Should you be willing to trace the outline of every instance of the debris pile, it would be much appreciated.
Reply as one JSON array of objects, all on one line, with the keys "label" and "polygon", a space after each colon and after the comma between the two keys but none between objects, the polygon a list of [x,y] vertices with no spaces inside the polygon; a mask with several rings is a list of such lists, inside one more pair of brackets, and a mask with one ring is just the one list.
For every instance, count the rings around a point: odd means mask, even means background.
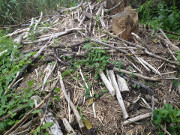
[{"label": "debris pile", "polygon": [[[111,10],[116,8],[121,5],[121,1],[114,6],[107,9],[104,2],[81,2],[78,6],[67,9],[65,8],[55,12],[53,16],[43,16],[42,12],[39,19],[32,18],[29,27],[16,30],[6,36],[14,38],[15,42],[24,45],[21,49],[25,55],[32,51],[34,54],[30,59],[31,63],[29,63],[18,73],[16,77],[9,86],[9,89],[19,89],[27,87],[27,81],[33,79],[35,82],[31,89],[42,92],[39,96],[35,95],[31,98],[35,101],[35,107],[4,134],[9,134],[30,133],[31,129],[35,129],[45,123],[54,122],[47,131],[52,134],[59,135],[68,133],[72,135],[79,134],[105,135],[120,134],[133,134],[137,133],[150,134],[155,129],[150,121],[152,117],[152,113],[155,108],[161,107],[165,103],[170,103],[178,106],[179,100],[178,90],[173,85],[173,80],[179,80],[179,70],[180,63],[178,63],[175,52],[180,50],[180,48],[168,39],[164,32],[160,29],[156,34],[150,33],[151,29],[147,30],[138,25],[138,14],[130,7],[124,7],[123,10],[116,14],[112,13]],[[34,120],[30,120],[33,111],[38,109],[42,110]],[[29,73],[24,72],[30,67]],[[22,126],[26,126],[27,130]]]}]

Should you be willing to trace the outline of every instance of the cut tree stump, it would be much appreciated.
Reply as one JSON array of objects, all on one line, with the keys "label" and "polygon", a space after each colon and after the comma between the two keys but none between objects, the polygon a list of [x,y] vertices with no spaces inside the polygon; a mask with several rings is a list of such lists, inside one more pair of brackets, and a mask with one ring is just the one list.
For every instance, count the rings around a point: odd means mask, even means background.
[{"label": "cut tree stump", "polygon": [[125,7],[124,11],[113,16],[112,19],[112,27],[114,34],[118,35],[120,37],[125,40],[130,40],[134,37],[130,34],[133,32],[133,33],[137,33],[138,31],[138,13],[133,9],[129,6]]},{"label": "cut tree stump", "polygon": [[121,4],[109,12],[110,15],[114,15],[123,11],[125,7],[129,5],[129,0],[106,0],[106,8],[109,9],[110,9],[116,6],[116,5]]}]

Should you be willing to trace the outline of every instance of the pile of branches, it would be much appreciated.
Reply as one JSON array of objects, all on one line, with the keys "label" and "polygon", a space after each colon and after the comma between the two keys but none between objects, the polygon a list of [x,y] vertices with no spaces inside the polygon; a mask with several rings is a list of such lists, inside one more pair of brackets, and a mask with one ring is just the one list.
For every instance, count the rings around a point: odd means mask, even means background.
[{"label": "pile of branches", "polygon": [[[103,94],[98,98],[95,98],[95,93],[92,88],[99,88],[106,87],[112,97],[116,97],[122,112],[123,119],[121,124],[124,126],[152,116],[152,113],[156,104],[155,99],[156,95],[154,90],[139,81],[160,82],[178,80],[177,74],[180,64],[177,60],[175,52],[180,50],[177,46],[172,43],[161,29],[156,37],[156,43],[149,37],[153,36],[139,28],[139,33],[144,36],[140,37],[138,34],[132,33],[134,37],[134,41],[130,42],[122,39],[118,36],[112,33],[112,25],[111,16],[107,14],[112,10],[110,9],[105,9],[104,4],[101,2],[96,3],[84,2],[82,1],[78,6],[66,9],[64,8],[55,12],[53,16],[43,16],[43,12],[38,19],[32,18],[29,27],[15,30],[14,32],[7,35],[7,37],[13,37],[15,42],[23,45],[23,52],[25,55],[29,52],[36,52],[32,58],[29,58],[31,62],[24,66],[18,73],[9,86],[9,90],[16,89],[21,86],[22,78],[25,74],[26,69],[37,63],[36,62],[50,62],[54,61],[54,64],[48,64],[44,71],[44,79],[37,75],[37,78],[41,78],[42,84],[35,89],[41,91],[41,97],[36,95],[32,97],[36,106],[4,134],[7,135],[11,133],[15,134],[28,132],[23,127],[29,128],[28,127],[33,121],[29,119],[35,110],[39,109],[43,110],[39,113],[38,117],[41,121],[39,125],[46,123],[53,122],[53,125],[48,130],[49,133],[59,135],[63,134],[64,130],[60,126],[55,115],[52,112],[48,105],[49,102],[54,95],[59,96],[62,102],[66,102],[68,107],[60,111],[67,117],[61,118],[67,132],[71,134],[77,133],[82,134],[94,134],[84,121],[76,106],[82,106],[86,100],[91,101],[94,119],[97,119],[95,104]],[[129,114],[127,108],[127,101],[124,101],[124,95],[131,92],[132,87],[135,84],[147,92],[145,93],[151,96],[151,100],[148,100],[140,96],[135,100],[128,103],[135,105],[141,99],[147,109],[138,115]],[[110,56],[109,60],[105,66],[99,65],[96,67],[87,67],[84,63],[75,68],[73,65],[76,61],[90,57],[88,52],[89,50],[84,46],[88,44],[92,45],[91,49],[100,49],[105,50],[105,55]],[[80,78],[74,86],[84,90],[79,93],[75,90],[73,94],[79,101],[73,103],[71,92],[68,92],[66,88],[74,81],[68,83],[67,77],[62,77],[63,72],[69,70],[70,66],[79,73]],[[73,129],[67,118],[71,119],[70,112],[72,108],[74,119],[78,122],[79,130]],[[96,72],[100,78],[94,83],[88,81],[91,79],[86,79],[85,74],[92,79]],[[85,97],[84,94],[88,88],[89,90],[89,98]],[[51,86],[47,91],[47,82],[51,82]],[[54,90],[58,87],[60,88],[60,93]],[[149,43],[153,43],[157,46],[148,46]],[[46,56],[39,61],[39,56]],[[98,84],[99,80],[103,82],[102,85]],[[161,52],[162,47],[166,52]],[[145,39],[152,40],[147,42]],[[87,84],[92,83],[91,87]],[[27,49],[29,44],[31,48]],[[89,99],[94,99],[96,101],[89,100]],[[131,70],[127,67],[131,66]],[[135,79],[131,79],[133,75]],[[164,69],[168,67],[165,71]]]}]

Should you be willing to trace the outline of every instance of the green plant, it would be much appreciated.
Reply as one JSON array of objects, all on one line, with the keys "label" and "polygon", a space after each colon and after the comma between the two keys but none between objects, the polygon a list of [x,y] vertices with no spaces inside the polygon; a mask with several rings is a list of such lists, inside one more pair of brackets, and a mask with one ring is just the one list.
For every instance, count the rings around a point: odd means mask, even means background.
[{"label": "green plant", "polygon": [[[105,47],[98,47],[98,45],[97,44],[93,45],[92,43],[88,43],[82,48],[87,49],[87,57],[83,59],[79,60],[78,61],[74,63],[74,65],[77,69],[80,66],[84,66],[86,68],[90,68],[90,69],[95,71],[95,79],[99,78],[98,77],[99,69],[104,70],[109,62],[110,57],[109,57],[104,49],[103,48]],[[95,47],[97,48],[92,48]]]},{"label": "green plant", "polygon": [[[28,82],[28,88],[24,89],[19,92],[15,92],[14,90],[9,91],[8,87],[10,83],[15,77],[18,71],[20,71],[24,65],[30,62],[28,58],[34,54],[32,53],[31,53],[25,56],[17,49],[22,46],[21,45],[13,43],[13,40],[5,37],[2,31],[0,31],[0,54],[1,52],[0,59],[0,118],[4,118],[2,117],[10,113],[10,118],[3,119],[0,123],[0,132],[2,133],[12,126],[23,116],[25,112],[29,111],[32,108],[34,104],[33,100],[30,99],[35,93],[31,88],[34,82],[33,80]],[[22,109],[24,113],[17,114],[16,111],[14,114],[13,111],[17,108],[22,108]]]},{"label": "green plant", "polygon": [[177,56],[177,60],[180,64],[180,51],[178,51],[176,52]]},{"label": "green plant", "polygon": [[46,129],[51,127],[54,123],[55,122],[48,122],[50,123],[45,123],[42,127],[38,126],[36,130],[31,132],[33,132],[33,135],[38,135],[38,133],[44,135],[49,135],[48,132],[45,131]]},{"label": "green plant", "polygon": [[86,90],[84,94],[84,96],[86,96],[89,100],[91,98],[90,93],[91,88],[91,84],[88,84],[88,89],[84,84],[84,89]]},{"label": "green plant", "polygon": [[154,29],[158,29],[159,27],[163,29],[168,31],[172,31],[178,33],[180,33],[180,18],[179,13],[180,15],[180,9],[178,9],[178,5],[179,3],[175,0],[171,1],[163,0],[159,2],[160,1],[154,0],[148,0],[137,9],[140,18],[140,22],[148,25]]},{"label": "green plant", "polygon": [[160,109],[155,109],[154,112],[153,117],[154,115],[153,121],[156,126],[158,126],[159,130],[159,134],[164,135],[166,135],[162,132],[162,128],[166,128],[166,129],[169,133],[173,135],[177,135],[179,134],[180,126],[180,109],[177,109],[173,108],[170,104],[166,104],[165,103],[164,108]]},{"label": "green plant", "polygon": [[1,24],[11,24],[16,23],[16,24],[20,22],[24,21],[29,18],[37,16],[39,16],[39,15],[41,11],[45,13],[49,13],[58,8],[62,6],[71,7],[69,6],[74,6],[77,4],[77,0],[40,0],[0,0],[0,20]]},{"label": "green plant", "polygon": [[158,10],[158,15],[157,19],[159,23],[161,28],[165,30],[172,31],[179,33],[180,33],[180,11],[176,8],[178,7],[172,6],[173,7],[168,7],[168,5],[164,3],[160,3],[159,5],[158,3],[159,12]]},{"label": "green plant", "polygon": [[82,108],[78,106],[77,109],[78,107],[80,117],[84,120],[86,120],[86,116],[85,118],[82,114],[83,109]]}]

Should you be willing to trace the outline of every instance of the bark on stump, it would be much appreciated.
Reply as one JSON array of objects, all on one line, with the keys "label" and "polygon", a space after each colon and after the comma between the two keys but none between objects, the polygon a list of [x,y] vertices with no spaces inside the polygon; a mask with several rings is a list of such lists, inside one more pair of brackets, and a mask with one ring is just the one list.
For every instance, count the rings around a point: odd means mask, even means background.
[{"label": "bark on stump", "polygon": [[117,5],[121,2],[121,4],[117,7],[111,11],[110,12],[109,14],[112,15],[114,15],[123,11],[125,9],[123,8],[129,5],[129,0],[106,0],[106,8],[109,9],[110,9]]},{"label": "bark on stump", "polygon": [[138,15],[136,11],[134,10],[129,6],[127,7],[125,7],[124,11],[113,16],[112,17],[112,27],[114,34],[118,35],[120,37],[125,40],[131,40],[133,38],[131,34],[131,32],[137,33],[138,31]]}]

